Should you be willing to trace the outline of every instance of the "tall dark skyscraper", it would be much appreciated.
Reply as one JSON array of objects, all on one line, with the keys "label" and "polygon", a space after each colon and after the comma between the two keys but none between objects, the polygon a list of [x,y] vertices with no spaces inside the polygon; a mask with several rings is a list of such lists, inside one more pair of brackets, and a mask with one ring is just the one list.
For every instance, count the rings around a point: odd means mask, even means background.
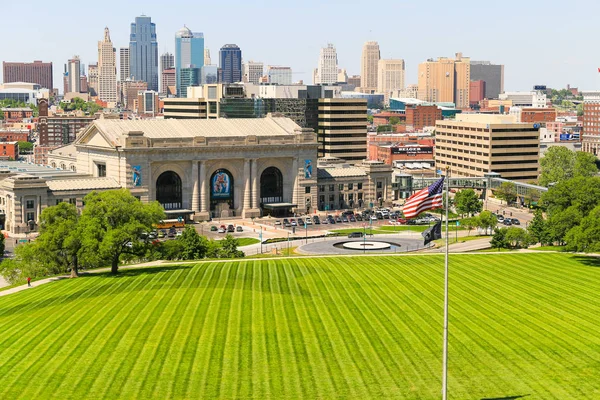
[{"label": "tall dark skyscraper", "polygon": [[476,81],[481,80],[485,81],[485,90],[484,97],[490,99],[497,99],[500,93],[504,93],[504,65],[497,65],[487,61],[471,61],[470,72],[470,77],[471,81]]},{"label": "tall dark skyscraper", "polygon": [[148,86],[148,90],[158,91],[158,47],[155,24],[151,22],[151,18],[143,15],[135,18],[135,23],[131,24],[129,51],[130,63],[130,74],[133,80],[138,80],[145,81]]},{"label": "tall dark skyscraper", "polygon": [[240,48],[234,44],[225,44],[220,50],[219,57],[221,72],[221,83],[233,83],[242,81],[242,53]]}]

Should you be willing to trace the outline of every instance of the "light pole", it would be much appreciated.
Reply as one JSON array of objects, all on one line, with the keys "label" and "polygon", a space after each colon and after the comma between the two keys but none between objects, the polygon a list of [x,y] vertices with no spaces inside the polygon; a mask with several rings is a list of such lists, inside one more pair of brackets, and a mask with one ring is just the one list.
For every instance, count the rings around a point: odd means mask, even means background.
[{"label": "light pole", "polygon": [[287,235],[287,248],[288,254],[287,254],[289,258],[290,252],[290,243],[289,236],[290,232],[288,230]]},{"label": "light pole", "polygon": [[304,224],[305,230],[305,244],[307,244],[307,225],[306,220]]},{"label": "light pole", "polygon": [[261,254],[263,253],[263,249],[262,236],[263,238],[262,230],[262,226],[261,224],[260,237],[259,235],[260,243]]}]

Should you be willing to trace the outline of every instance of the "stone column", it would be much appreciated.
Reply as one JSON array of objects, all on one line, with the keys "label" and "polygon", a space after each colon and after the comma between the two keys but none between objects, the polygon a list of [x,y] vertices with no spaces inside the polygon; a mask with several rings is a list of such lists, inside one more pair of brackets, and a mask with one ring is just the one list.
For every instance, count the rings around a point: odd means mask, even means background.
[{"label": "stone column", "polygon": [[198,163],[195,161],[191,161],[191,172],[192,186],[193,184],[192,191],[192,197],[191,204],[192,210],[196,213],[200,211],[200,201],[199,184]]},{"label": "stone column", "polygon": [[259,177],[257,176],[258,170],[257,165],[258,159],[252,159],[251,162],[252,189],[252,208],[257,210],[260,206],[260,198],[259,181]]},{"label": "stone column", "polygon": [[205,161],[199,161],[199,174],[200,196],[200,210],[203,214],[208,212],[208,206],[209,200],[207,195],[208,193],[207,189],[206,174],[206,170]]},{"label": "stone column", "polygon": [[298,191],[299,187],[298,166],[298,160],[295,156],[292,161],[292,172],[294,175],[292,180],[293,184],[292,193],[292,203],[298,204],[297,205],[296,209],[302,209],[303,205],[301,204],[299,195]]},{"label": "stone column", "polygon": [[251,186],[250,163],[250,159],[244,159],[244,179],[245,179],[243,199],[243,211],[246,212],[252,208],[252,204],[251,197],[252,199]]}]

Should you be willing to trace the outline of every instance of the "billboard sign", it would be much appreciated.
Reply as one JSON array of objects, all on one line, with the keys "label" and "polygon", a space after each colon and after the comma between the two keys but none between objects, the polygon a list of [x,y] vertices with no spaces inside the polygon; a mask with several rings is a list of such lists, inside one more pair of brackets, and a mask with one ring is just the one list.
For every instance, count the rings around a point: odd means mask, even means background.
[{"label": "billboard sign", "polygon": [[405,154],[410,156],[421,155],[428,155],[426,154],[433,155],[433,147],[429,146],[430,147],[420,146],[407,146],[403,147],[391,147],[391,154]]},{"label": "billboard sign", "polygon": [[213,175],[211,182],[211,196],[214,198],[219,198],[226,199],[231,198],[232,192],[232,181],[231,177],[227,171],[223,170],[217,170]]},{"label": "billboard sign", "polygon": [[311,179],[313,173],[311,160],[305,160],[304,171],[305,175],[305,179]]}]

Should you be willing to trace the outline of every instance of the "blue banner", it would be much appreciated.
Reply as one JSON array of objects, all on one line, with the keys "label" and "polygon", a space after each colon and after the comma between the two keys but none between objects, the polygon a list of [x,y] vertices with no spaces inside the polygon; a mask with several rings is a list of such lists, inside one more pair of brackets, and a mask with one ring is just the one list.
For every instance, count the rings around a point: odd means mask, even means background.
[{"label": "blue banner", "polygon": [[312,170],[312,165],[311,160],[305,160],[304,170],[305,174],[305,179],[311,179],[313,171]]},{"label": "blue banner", "polygon": [[141,186],[142,179],[141,172],[141,166],[139,165],[134,165],[136,166],[132,166],[132,180],[133,186]]},{"label": "blue banner", "polygon": [[231,184],[232,180],[230,176],[227,172],[223,171],[217,171],[213,176],[211,183],[211,194],[213,198],[221,198],[225,199],[227,198],[231,198],[232,191]]}]

